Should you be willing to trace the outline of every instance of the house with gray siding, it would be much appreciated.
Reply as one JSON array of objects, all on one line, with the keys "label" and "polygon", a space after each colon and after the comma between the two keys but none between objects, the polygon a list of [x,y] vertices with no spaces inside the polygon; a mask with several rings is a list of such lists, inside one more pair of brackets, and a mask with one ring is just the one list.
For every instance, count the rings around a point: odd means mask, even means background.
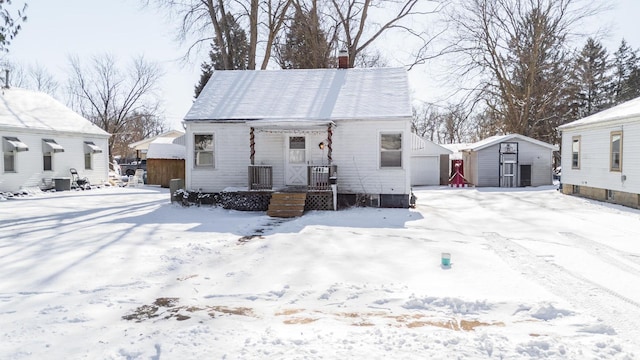
[{"label": "house with gray siding", "polygon": [[640,97],[608,109],[559,127],[562,134],[562,191],[566,194],[573,194],[591,198],[620,204],[640,209]]},{"label": "house with gray siding", "polygon": [[0,89],[0,136],[2,157],[0,157],[0,192],[16,192],[31,188],[49,188],[55,186],[55,178],[68,184],[71,177],[70,168],[76,169],[79,175],[88,179],[91,184],[104,184],[108,179],[108,140],[110,135],[61,103],[44,93],[17,88],[5,88]]},{"label": "house with gray siding", "polygon": [[406,70],[399,68],[347,69],[328,69],[271,70],[255,71],[215,71],[184,119],[186,147],[185,189],[210,193],[237,191],[278,191],[295,188],[310,192],[330,189],[329,181],[336,183],[338,202],[342,204],[356,203],[384,207],[408,207],[411,190],[411,125],[412,111]]},{"label": "house with gray siding", "polygon": [[552,185],[553,152],[558,150],[557,146],[518,134],[503,135],[493,136],[472,144],[460,150],[462,156],[464,173],[465,178],[471,185],[481,187],[516,187]]}]

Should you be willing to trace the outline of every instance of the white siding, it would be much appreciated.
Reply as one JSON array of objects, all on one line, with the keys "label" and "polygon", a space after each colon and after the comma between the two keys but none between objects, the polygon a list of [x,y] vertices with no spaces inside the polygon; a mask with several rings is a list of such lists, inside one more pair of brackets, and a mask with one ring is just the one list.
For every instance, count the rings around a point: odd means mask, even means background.
[{"label": "white siding", "polygon": [[[591,187],[634,193],[640,193],[640,120],[629,120],[628,124],[620,125],[621,124],[607,126],[597,125],[583,128],[569,129],[564,130],[562,134],[562,184],[584,185]],[[610,171],[610,132],[623,130],[622,167],[622,172]],[[572,169],[571,165],[572,153],[571,148],[573,136],[580,136],[580,169]],[[624,182],[622,175],[627,176]]]},{"label": "white siding", "polygon": [[[187,123],[185,139],[187,151],[185,164],[186,176],[185,187],[189,190],[200,190],[204,192],[219,192],[229,187],[247,187],[247,177],[250,153],[250,146],[249,129],[242,124],[227,124]],[[194,168],[194,134],[214,134],[214,168]]]},{"label": "white siding", "polygon": [[552,185],[552,151],[547,148],[525,141],[518,141],[518,159],[519,165],[531,165],[531,185],[533,186]]},{"label": "white siding", "polygon": [[477,155],[474,166],[476,168],[477,178],[476,186],[483,187],[495,187],[499,186],[499,155],[498,151],[499,145],[494,145],[476,152]]},{"label": "white siding", "polygon": [[[334,133],[333,159],[338,168],[338,188],[340,193],[394,194],[410,194],[410,159],[411,140],[410,123],[408,119],[394,119],[396,120],[373,121],[339,121]],[[402,168],[380,168],[380,132],[401,132],[403,144]]]},{"label": "white siding", "polygon": [[[85,136],[80,134],[33,132],[8,132],[2,131],[0,135],[0,142],[4,136],[15,136],[28,146],[30,150],[16,153],[15,161],[16,173],[4,173],[4,156],[0,156],[0,191],[14,192],[24,187],[37,187],[41,185],[44,179],[50,179],[60,177],[71,177],[70,168],[75,168],[81,177],[87,177],[92,185],[104,184],[108,178],[108,141],[105,137]],[[44,171],[42,138],[51,138],[64,148],[64,152],[54,153],[52,157],[52,171]],[[94,154],[92,160],[93,168],[85,171],[84,152],[84,141],[92,141],[104,151],[102,153]]]},{"label": "white siding", "polygon": [[[342,121],[334,128],[332,147],[333,164],[338,166],[338,187],[340,193],[399,194],[410,194],[410,123],[408,119],[398,119],[391,121]],[[201,190],[205,192],[218,192],[228,188],[247,188],[247,170],[250,163],[250,124],[238,123],[228,124],[187,122],[186,137],[187,150],[186,163],[186,188],[192,190]],[[273,169],[273,184],[275,189],[283,187],[285,182],[285,153],[287,136],[298,134],[306,136],[307,156],[309,166],[327,164],[328,148],[322,151],[317,145],[327,140],[326,130],[322,128],[314,131],[288,133],[284,131],[255,130],[255,165],[271,165]],[[404,167],[397,169],[381,169],[379,165],[380,149],[380,132],[402,132],[403,146],[402,162]],[[193,134],[214,133],[215,169],[194,169]]]}]

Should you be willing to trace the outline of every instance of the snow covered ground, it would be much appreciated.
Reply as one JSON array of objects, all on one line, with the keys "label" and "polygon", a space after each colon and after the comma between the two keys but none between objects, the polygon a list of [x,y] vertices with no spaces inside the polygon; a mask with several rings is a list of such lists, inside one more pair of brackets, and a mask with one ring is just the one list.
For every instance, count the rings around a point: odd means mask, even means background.
[{"label": "snow covered ground", "polygon": [[[417,209],[387,209],[357,208],[335,212],[314,211],[292,220],[272,219],[263,213],[239,212],[207,207],[184,208],[170,203],[167,189],[140,187],[52,193],[0,201],[0,359],[403,359],[633,359],[640,356],[640,212],[560,194],[551,187],[512,190],[428,188],[417,189]],[[451,267],[441,267],[441,253],[451,253]]]}]

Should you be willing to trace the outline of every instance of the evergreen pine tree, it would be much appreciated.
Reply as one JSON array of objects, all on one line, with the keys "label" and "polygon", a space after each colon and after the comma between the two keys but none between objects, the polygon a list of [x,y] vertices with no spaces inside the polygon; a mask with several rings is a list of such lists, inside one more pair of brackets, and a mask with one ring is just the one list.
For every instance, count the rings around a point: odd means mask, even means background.
[{"label": "evergreen pine tree", "polygon": [[614,54],[613,73],[613,78],[611,84],[611,96],[615,105],[623,102],[640,96],[640,60],[638,57],[638,50],[633,50],[623,38],[618,49]]},{"label": "evergreen pine tree", "polygon": [[328,68],[331,64],[331,45],[328,41],[325,32],[321,29],[316,8],[306,11],[298,7],[291,21],[286,34],[284,43],[277,46],[278,62],[283,69],[299,69]]},{"label": "evergreen pine tree", "polygon": [[611,79],[609,68],[608,53],[601,43],[592,38],[588,38],[586,43],[574,61],[574,69],[571,80],[573,87],[575,103],[575,113],[576,118],[580,118],[585,117],[609,107],[611,101],[607,89],[610,85]]},{"label": "evergreen pine tree", "polygon": [[[233,16],[228,13],[226,22],[230,29],[230,43],[226,48],[230,50],[229,54],[232,65],[232,70],[244,70],[248,68],[248,62],[249,46],[245,30],[241,28]],[[220,49],[220,45],[215,38],[211,46],[212,48],[209,53],[209,61],[206,61],[201,64],[201,76],[198,83],[195,87],[195,97],[197,98],[204,87],[210,78],[214,70],[225,70],[223,64]]]}]

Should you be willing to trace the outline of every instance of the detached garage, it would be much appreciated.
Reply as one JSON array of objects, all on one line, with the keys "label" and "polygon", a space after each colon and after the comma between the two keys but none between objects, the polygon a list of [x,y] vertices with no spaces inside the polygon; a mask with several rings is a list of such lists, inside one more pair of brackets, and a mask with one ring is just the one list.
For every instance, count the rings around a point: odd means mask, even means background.
[{"label": "detached garage", "polygon": [[413,133],[412,135],[411,170],[411,186],[446,185],[449,177],[449,156],[453,152],[433,142],[420,137]]},{"label": "detached garage", "polygon": [[523,135],[515,134],[508,135],[494,136],[472,144],[467,148],[461,150],[465,177],[469,183],[479,187],[516,187],[552,185],[552,164],[553,152],[558,150],[558,147]]}]

